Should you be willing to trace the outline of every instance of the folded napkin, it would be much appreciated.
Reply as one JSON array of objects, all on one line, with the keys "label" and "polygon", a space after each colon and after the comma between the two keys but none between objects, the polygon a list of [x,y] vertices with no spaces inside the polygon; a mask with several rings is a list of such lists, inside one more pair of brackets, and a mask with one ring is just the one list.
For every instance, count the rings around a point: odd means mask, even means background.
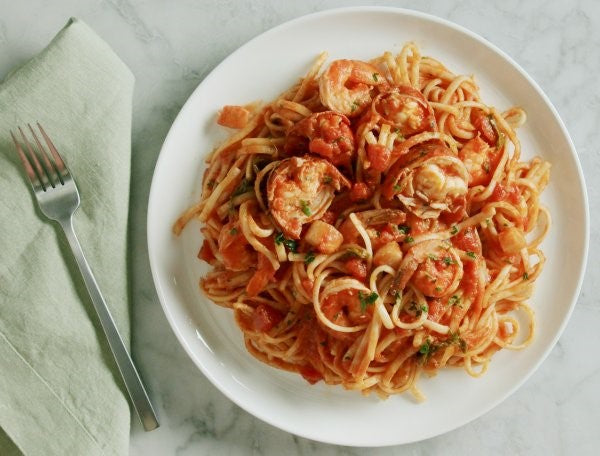
[{"label": "folded napkin", "polygon": [[130,411],[123,384],[73,258],[60,228],[43,217],[36,206],[9,134],[9,129],[40,121],[65,159],[79,187],[82,203],[74,218],[75,229],[124,340],[128,343],[130,335],[126,251],[130,169],[132,96],[134,79],[130,71],[108,46],[84,23],[72,18],[45,50],[9,75],[0,86],[0,429],[0,455],[22,452],[28,455],[122,455],[128,452]]}]

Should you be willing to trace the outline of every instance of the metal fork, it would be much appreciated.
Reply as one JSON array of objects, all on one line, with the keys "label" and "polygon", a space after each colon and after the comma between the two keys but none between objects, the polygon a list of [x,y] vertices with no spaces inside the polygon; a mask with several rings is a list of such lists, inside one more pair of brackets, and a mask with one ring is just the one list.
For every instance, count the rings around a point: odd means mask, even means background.
[{"label": "metal fork", "polygon": [[79,192],[69,170],[52,142],[40,124],[36,124],[50,153],[46,151],[33,128],[27,124],[36,145],[31,144],[21,127],[18,127],[25,149],[25,151],[11,130],[10,132],[42,213],[50,219],[59,223],[65,234],[77,263],[124,382],[135,409],[145,430],[149,431],[157,428],[159,424],[151,403],[133,361],[129,355],[84,254],[74,231],[72,217],[80,203]]}]

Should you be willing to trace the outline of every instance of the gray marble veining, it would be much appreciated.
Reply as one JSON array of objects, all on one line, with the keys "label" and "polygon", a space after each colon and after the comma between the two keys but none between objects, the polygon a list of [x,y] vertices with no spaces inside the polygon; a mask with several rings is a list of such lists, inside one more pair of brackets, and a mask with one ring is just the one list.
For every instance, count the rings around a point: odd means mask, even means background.
[{"label": "gray marble veining", "polygon": [[203,454],[236,455],[307,454],[336,455],[521,454],[598,454],[600,439],[600,359],[595,350],[600,344],[600,301],[593,290],[600,281],[600,269],[595,267],[600,247],[598,223],[600,158],[597,150],[600,139],[600,91],[596,80],[600,71],[600,4],[592,0],[570,1],[542,1],[496,0],[488,2],[452,0],[448,1],[378,1],[379,5],[413,8],[451,20],[478,33],[511,55],[541,86],[561,114],[574,141],[587,178],[591,215],[591,246],[589,267],[579,301],[568,327],[548,359],[517,393],[481,418],[453,432],[417,444],[369,450],[320,444],[285,433],[264,423],[232,404],[200,373],[181,348],[166,321],[154,291],[147,258],[145,224],[147,198],[154,165],[168,128],[192,90],[225,56],[252,37],[293,17],[332,7],[376,3],[364,0],[284,2],[273,0],[258,2],[239,0],[207,1],[91,0],[21,1],[0,0],[0,76],[39,51],[71,15],[85,20],[111,45],[135,74],[131,218],[131,250],[134,303],[134,355],[153,394],[163,425],[157,432],[146,434],[134,423],[131,442],[131,455],[190,455]]}]

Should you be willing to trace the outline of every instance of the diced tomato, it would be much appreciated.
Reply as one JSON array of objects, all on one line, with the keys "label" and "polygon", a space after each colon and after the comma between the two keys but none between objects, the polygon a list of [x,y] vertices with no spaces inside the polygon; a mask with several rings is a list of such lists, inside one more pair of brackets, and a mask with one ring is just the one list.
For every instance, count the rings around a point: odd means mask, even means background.
[{"label": "diced tomato", "polygon": [[391,150],[383,145],[379,144],[367,144],[367,156],[371,164],[372,169],[382,172],[386,170],[391,156]]},{"label": "diced tomato", "polygon": [[508,201],[514,204],[518,204],[520,195],[519,189],[514,185],[505,186],[505,185],[498,183],[489,199],[491,201]]},{"label": "diced tomato", "polygon": [[446,310],[445,306],[441,299],[436,298],[428,301],[428,320],[438,322],[444,314]]},{"label": "diced tomato", "polygon": [[246,289],[248,296],[252,297],[258,295],[274,277],[275,271],[271,263],[266,256],[259,252],[258,257],[258,268],[248,283]]},{"label": "diced tomato", "polygon": [[232,220],[224,226],[219,235],[218,246],[225,268],[232,271],[243,271],[255,266],[257,261],[255,251],[250,245],[244,235],[238,221]]},{"label": "diced tomato", "polygon": [[267,304],[259,304],[254,310],[252,316],[252,326],[254,330],[261,332],[267,332],[269,331],[283,320],[283,313]]},{"label": "diced tomato", "polygon": [[480,133],[482,138],[491,146],[495,146],[497,142],[498,138],[498,134],[494,128],[490,119],[482,110],[478,109],[473,109],[471,112],[471,121],[473,125]]},{"label": "diced tomato", "polygon": [[392,223],[386,223],[383,227],[380,227],[376,230],[377,236],[371,239],[372,243],[373,250],[378,250],[382,246],[387,244],[393,241],[402,241],[406,235],[402,232],[396,227],[400,224],[393,225]]},{"label": "diced tomato", "polygon": [[313,367],[309,365],[304,366],[300,367],[299,372],[302,376],[306,380],[311,384],[314,384],[323,379],[322,374]]},{"label": "diced tomato", "polygon": [[421,219],[416,215],[408,211],[407,215],[406,224],[410,229],[410,235],[415,236],[424,233],[430,229],[430,219]]},{"label": "diced tomato", "polygon": [[331,210],[327,210],[321,219],[323,221],[332,225],[334,225],[337,219],[337,214]]},{"label": "diced tomato", "polygon": [[211,263],[216,258],[209,244],[205,239],[199,252],[198,257],[199,258],[207,262],[207,263]]},{"label": "diced tomato", "polygon": [[372,194],[372,190],[368,187],[366,183],[362,182],[358,182],[353,184],[350,193],[350,197],[351,201],[355,202],[359,201],[363,201],[369,198]]},{"label": "diced tomato", "polygon": [[477,254],[481,254],[482,249],[482,245],[479,236],[475,227],[467,227],[461,231],[452,238],[452,243],[455,247],[467,252],[473,252]]},{"label": "diced tomato", "polygon": [[367,267],[365,262],[357,258],[351,258],[344,263],[349,273],[357,279],[362,281],[366,279],[367,275]]},{"label": "diced tomato", "polygon": [[478,262],[473,261],[463,263],[463,277],[461,281],[461,288],[462,286],[464,291],[463,295],[463,299],[469,299],[474,302],[479,289],[479,281],[478,277],[479,269]]},{"label": "diced tomato", "polygon": [[246,126],[248,121],[250,112],[245,108],[241,106],[234,106],[228,105],[223,107],[222,111],[219,114],[217,121],[218,124],[226,127],[240,129]]}]

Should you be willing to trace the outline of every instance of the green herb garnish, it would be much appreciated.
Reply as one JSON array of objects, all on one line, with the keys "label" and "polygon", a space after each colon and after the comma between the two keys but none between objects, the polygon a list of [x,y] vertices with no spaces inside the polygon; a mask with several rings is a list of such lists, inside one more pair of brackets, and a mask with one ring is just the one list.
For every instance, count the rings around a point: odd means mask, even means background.
[{"label": "green herb garnish", "polygon": [[428,355],[431,349],[431,342],[428,340],[426,340],[425,343],[422,344],[419,349],[419,353],[423,355]]},{"label": "green herb garnish", "polygon": [[306,216],[310,216],[311,214],[311,210],[309,206],[307,201],[303,200],[300,201],[300,206],[302,211]]},{"label": "green herb garnish", "polygon": [[528,280],[529,278],[529,276],[527,272],[524,272],[523,275],[523,280]]},{"label": "green herb garnish", "polygon": [[377,299],[379,297],[377,293],[373,292],[369,294],[364,293],[360,291],[358,293],[362,313],[364,313],[369,305],[373,305],[374,303]]},{"label": "green herb garnish", "polygon": [[231,230],[230,228],[229,234],[233,236],[237,234],[238,232],[237,228],[232,228]]},{"label": "green herb garnish", "polygon": [[444,257],[443,260],[444,264],[448,266],[456,263],[455,262],[451,257]]},{"label": "green herb garnish", "polygon": [[414,238],[412,236],[408,236],[405,238],[405,242],[407,243],[411,243],[414,242]]},{"label": "green herb garnish", "polygon": [[460,301],[460,298],[456,295],[454,295],[449,298],[448,303],[452,306],[454,306],[459,305]]},{"label": "green herb garnish", "polygon": [[378,78],[379,74],[377,73],[373,73],[373,75],[372,76],[375,82],[378,82]]},{"label": "green herb garnish", "polygon": [[283,236],[283,233],[278,233],[275,237],[275,243],[278,245],[282,244],[286,247],[293,253],[296,253],[297,249],[297,242],[294,240],[288,239]]},{"label": "green herb garnish", "polygon": [[454,235],[458,233],[458,228],[455,224],[454,227],[453,225],[450,231],[451,234]]},{"label": "green herb garnish", "polygon": [[409,233],[411,229],[409,226],[405,225],[398,225],[398,227],[397,227],[399,232],[406,235],[407,234]]},{"label": "green herb garnish", "polygon": [[466,254],[468,256],[471,258],[475,259],[476,258],[476,254],[475,253],[471,251],[467,251]]},{"label": "green herb garnish", "polygon": [[314,252],[310,251],[305,254],[305,256],[304,263],[307,265],[314,261],[315,257],[315,256]]}]

